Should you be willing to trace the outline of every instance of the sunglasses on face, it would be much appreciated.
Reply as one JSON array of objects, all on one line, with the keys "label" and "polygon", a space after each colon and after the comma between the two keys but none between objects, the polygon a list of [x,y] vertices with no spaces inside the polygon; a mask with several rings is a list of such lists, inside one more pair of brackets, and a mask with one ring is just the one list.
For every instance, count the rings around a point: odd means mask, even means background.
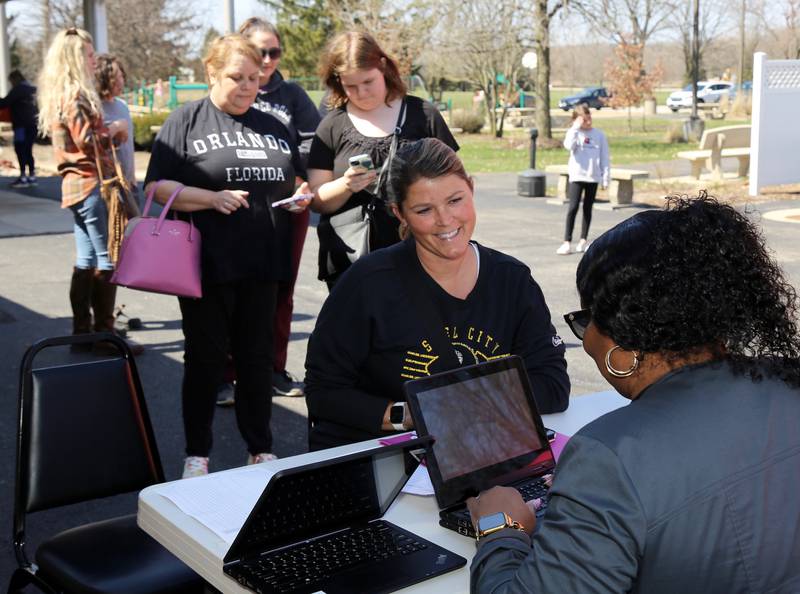
[{"label": "sunglasses on face", "polygon": [[281,57],[282,53],[282,49],[279,47],[275,47],[271,48],[264,48],[260,49],[260,51],[262,58],[269,56],[270,60],[276,60]]},{"label": "sunglasses on face", "polygon": [[579,340],[583,341],[585,332],[591,320],[591,309],[580,309],[564,315],[564,319],[571,330]]}]

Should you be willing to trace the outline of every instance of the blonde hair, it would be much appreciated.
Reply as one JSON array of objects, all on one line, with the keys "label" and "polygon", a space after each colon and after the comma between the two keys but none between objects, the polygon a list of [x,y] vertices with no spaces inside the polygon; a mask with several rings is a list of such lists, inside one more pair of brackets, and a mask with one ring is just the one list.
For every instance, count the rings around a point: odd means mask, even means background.
[{"label": "blonde hair", "polygon": [[321,59],[319,71],[320,77],[330,90],[328,101],[330,108],[337,108],[345,104],[348,100],[340,79],[341,75],[358,70],[370,70],[377,67],[383,74],[387,90],[386,99],[387,106],[394,99],[405,96],[407,89],[394,59],[381,49],[378,43],[369,33],[362,31],[352,31],[339,34],[330,41]]},{"label": "blonde hair", "polygon": [[45,136],[54,124],[62,119],[66,104],[82,97],[94,115],[101,115],[101,102],[95,86],[94,73],[89,69],[85,55],[85,44],[92,44],[92,37],[87,31],[72,27],[56,33],[47,53],[43,67],[38,79],[39,130]]},{"label": "blonde hair", "polygon": [[237,54],[241,55],[252,60],[255,65],[260,69],[262,62],[261,53],[247,38],[240,34],[229,34],[217,38],[212,41],[209,46],[203,61],[206,71],[206,76],[210,84],[210,72],[218,72],[223,69],[232,55]]}]

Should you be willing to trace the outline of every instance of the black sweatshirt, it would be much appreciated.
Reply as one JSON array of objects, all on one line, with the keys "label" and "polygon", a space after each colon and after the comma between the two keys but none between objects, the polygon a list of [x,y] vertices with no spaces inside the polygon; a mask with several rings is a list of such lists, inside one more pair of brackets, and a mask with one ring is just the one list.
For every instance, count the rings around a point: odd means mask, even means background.
[{"label": "black sweatshirt", "polygon": [[[421,268],[412,239],[391,247],[379,250],[356,262],[340,280],[324,304],[309,342],[306,363],[306,391],[309,413],[315,422],[309,437],[311,449],[319,449],[387,435],[381,428],[384,412],[390,401],[404,401],[402,386],[405,381],[447,370],[447,359],[436,353],[430,339],[431,333],[442,330],[423,327],[408,295],[411,287],[425,290],[445,325],[444,331],[452,344],[462,365],[469,365],[512,354],[522,356],[529,375],[540,413],[560,412],[567,408],[570,384],[566,369],[565,348],[554,328],[541,289],[532,278],[528,267],[516,259],[480,245],[480,272],[475,288],[464,300],[449,295]],[[394,260],[395,253],[412,260],[415,278],[407,280],[401,277]]]}]

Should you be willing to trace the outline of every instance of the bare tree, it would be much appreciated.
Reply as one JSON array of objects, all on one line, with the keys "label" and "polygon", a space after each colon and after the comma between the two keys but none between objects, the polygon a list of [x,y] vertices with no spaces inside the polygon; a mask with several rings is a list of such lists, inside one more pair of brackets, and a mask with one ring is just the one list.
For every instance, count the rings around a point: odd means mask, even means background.
[{"label": "bare tree", "polygon": [[[503,126],[508,107],[517,92],[517,80],[522,67],[521,60],[526,50],[533,46],[530,36],[533,26],[527,4],[522,0],[450,0],[446,5],[447,39],[443,41],[442,50],[456,63],[460,64],[464,76],[484,92],[486,113],[491,132],[500,138],[503,133]],[[458,27],[452,27],[452,23],[458,23]]]},{"label": "bare tree", "polygon": [[[154,80],[176,74],[179,67],[187,63],[187,55],[190,51],[189,40],[198,29],[190,0],[136,0],[136,7],[132,9],[130,0],[107,0],[109,50],[124,61],[131,82],[139,80]],[[71,26],[83,27],[83,0],[39,0],[31,9],[27,19],[16,31],[16,40],[20,48],[19,55],[23,58],[26,75],[32,77],[41,65],[41,57],[33,60],[33,54],[38,53],[40,57],[46,52],[52,32]],[[39,52],[30,52],[33,47],[39,48]]]},{"label": "bare tree", "polygon": [[769,13],[760,15],[760,20],[764,27],[776,44],[781,56],[787,59],[795,59],[800,58],[800,0],[784,0],[785,4],[778,9],[778,4],[771,4],[773,18],[769,19]]},{"label": "bare tree", "polygon": [[190,0],[136,0],[136,9],[132,11],[129,0],[107,0],[107,10],[109,29],[109,50],[124,61],[131,82],[142,80],[153,81],[159,78],[166,79],[171,75],[177,74],[178,68],[188,63],[187,53],[191,50],[189,40],[200,28]]},{"label": "bare tree", "polygon": [[[700,78],[706,78],[703,61],[703,56],[711,43],[719,37],[724,25],[730,23],[731,4],[725,0],[703,0],[700,11],[698,49],[700,65],[699,74]],[[670,23],[678,33],[681,45],[685,70],[684,81],[688,82],[691,78],[693,50],[692,29],[692,0],[682,0],[676,4]]]},{"label": "bare tree", "polygon": [[606,38],[609,34],[616,44],[627,43],[644,47],[653,34],[668,27],[670,18],[675,8],[673,2],[669,0],[582,0],[574,6],[596,33]]},{"label": "bare tree", "polygon": [[430,31],[434,28],[438,13],[434,0],[412,0],[401,4],[387,0],[329,0],[328,5],[333,17],[342,29],[364,29],[374,36],[383,49],[391,54],[397,60],[402,72],[410,74],[415,63],[430,40]]},{"label": "bare tree", "polygon": [[565,7],[569,0],[534,0],[533,7],[533,45],[537,58],[537,63],[535,83],[536,125],[540,136],[544,139],[552,139],[552,134],[550,111],[550,82],[551,72],[550,49],[550,22],[560,10]]}]

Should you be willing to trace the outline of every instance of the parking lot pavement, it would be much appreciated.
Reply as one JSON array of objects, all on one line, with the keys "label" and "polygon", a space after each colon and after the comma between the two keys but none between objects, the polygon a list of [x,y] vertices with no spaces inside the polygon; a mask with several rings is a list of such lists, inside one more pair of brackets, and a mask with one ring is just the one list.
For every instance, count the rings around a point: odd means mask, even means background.
[{"label": "parking lot pavement", "polygon": [[[0,455],[5,462],[0,469],[0,510],[0,534],[10,535],[11,507],[13,499],[16,398],[19,362],[27,345],[42,337],[68,333],[70,328],[68,286],[74,251],[70,217],[53,197],[36,198],[0,190],[0,381],[4,405],[0,410]],[[562,239],[565,207],[547,204],[545,199],[517,197],[515,174],[476,175],[476,205],[478,216],[475,238],[488,246],[509,253],[526,263],[543,289],[556,328],[565,340],[573,396],[609,388],[562,321],[561,314],[578,306],[574,277],[579,255],[556,256],[555,251]],[[142,318],[144,327],[130,335],[148,349],[137,361],[168,479],[177,479],[181,468],[183,441],[179,403],[183,344],[176,298],[121,289],[117,299],[129,316]],[[316,277],[317,240],[315,230],[309,229],[295,295],[295,311],[287,368],[302,377],[306,343],[328,290]],[[95,507],[108,516],[134,512],[135,495],[107,502],[46,512],[33,517],[29,541],[35,545],[43,536],[95,517]],[[274,398],[273,426],[276,455],[289,456],[306,450],[306,408],[303,398]],[[217,409],[215,421],[215,443],[211,465],[214,471],[244,464],[246,452],[237,430],[232,409]],[[766,239],[796,285],[800,277],[800,246],[796,240],[798,227],[793,223],[762,219]],[[595,210],[590,239],[640,210],[633,208],[614,211]],[[9,575],[14,563],[9,539],[0,539],[0,577]],[[800,202],[760,203],[752,207],[753,217],[764,211],[800,207]]]}]

